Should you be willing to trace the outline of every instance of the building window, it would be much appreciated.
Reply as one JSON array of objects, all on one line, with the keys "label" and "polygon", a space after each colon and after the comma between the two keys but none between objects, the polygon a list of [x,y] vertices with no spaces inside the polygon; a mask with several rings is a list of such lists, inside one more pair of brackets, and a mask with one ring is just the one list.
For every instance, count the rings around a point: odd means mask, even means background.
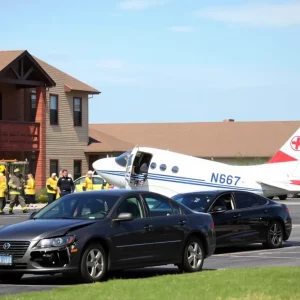
[{"label": "building window", "polygon": [[36,94],[32,94],[34,93],[30,94],[30,122],[35,122],[36,114],[37,103],[36,98]]},{"label": "building window", "polygon": [[58,95],[50,95],[50,125],[58,125]]},{"label": "building window", "polygon": [[57,160],[50,160],[50,177],[52,173],[56,173],[58,177],[58,173],[59,161]]},{"label": "building window", "polygon": [[77,97],[76,97],[74,98],[73,99],[73,110],[74,126],[82,126],[82,99]]},{"label": "building window", "polygon": [[73,179],[75,180],[80,177],[81,177],[82,162],[81,160],[74,160],[74,173],[73,177],[74,177]]}]

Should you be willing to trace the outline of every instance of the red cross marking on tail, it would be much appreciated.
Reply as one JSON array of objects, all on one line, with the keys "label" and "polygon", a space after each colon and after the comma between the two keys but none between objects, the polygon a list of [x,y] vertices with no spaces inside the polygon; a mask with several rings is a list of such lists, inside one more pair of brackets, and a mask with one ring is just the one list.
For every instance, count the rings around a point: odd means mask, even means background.
[{"label": "red cross marking on tail", "polygon": [[300,151],[300,136],[296,136],[292,138],[291,143],[291,148],[296,151]]}]

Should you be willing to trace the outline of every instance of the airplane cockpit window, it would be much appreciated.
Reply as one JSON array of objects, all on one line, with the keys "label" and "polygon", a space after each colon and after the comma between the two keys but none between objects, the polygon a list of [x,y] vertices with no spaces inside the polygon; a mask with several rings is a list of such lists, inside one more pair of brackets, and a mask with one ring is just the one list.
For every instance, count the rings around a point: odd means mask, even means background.
[{"label": "airplane cockpit window", "polygon": [[131,153],[131,151],[128,151],[115,158],[115,162],[119,165],[123,167],[126,167],[128,158],[130,157]]},{"label": "airplane cockpit window", "polygon": [[174,167],[171,169],[173,173],[177,173],[179,170],[180,169],[176,166],[172,166]]},{"label": "airplane cockpit window", "polygon": [[165,171],[167,167],[165,164],[161,164],[160,166],[160,170],[163,171]]},{"label": "airplane cockpit window", "polygon": [[151,169],[155,169],[157,165],[156,164],[155,162],[152,162],[150,166]]}]

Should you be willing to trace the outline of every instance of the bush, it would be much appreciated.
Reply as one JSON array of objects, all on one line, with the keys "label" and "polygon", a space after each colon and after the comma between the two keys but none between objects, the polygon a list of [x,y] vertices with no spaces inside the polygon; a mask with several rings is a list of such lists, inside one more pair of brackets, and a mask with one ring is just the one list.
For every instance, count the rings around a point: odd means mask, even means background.
[{"label": "bush", "polygon": [[46,203],[48,202],[48,198],[47,189],[45,188],[41,189],[40,189],[36,191],[36,202],[39,203]]}]

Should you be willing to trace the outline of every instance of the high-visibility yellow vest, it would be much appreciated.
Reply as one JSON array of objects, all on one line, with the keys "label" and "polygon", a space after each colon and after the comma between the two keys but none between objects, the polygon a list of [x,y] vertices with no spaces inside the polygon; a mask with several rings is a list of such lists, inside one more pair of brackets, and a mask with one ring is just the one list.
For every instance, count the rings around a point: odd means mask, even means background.
[{"label": "high-visibility yellow vest", "polygon": [[86,191],[93,190],[93,184],[92,179],[91,179],[88,177],[86,177],[82,185],[82,186],[86,188]]},{"label": "high-visibility yellow vest", "polygon": [[[57,187],[57,180],[52,178],[51,176],[47,181],[46,185],[52,187],[53,189]],[[54,194],[58,193],[57,192],[56,190],[52,190],[48,189],[48,186],[47,188],[47,193]]]},{"label": "high-visibility yellow vest", "polygon": [[28,195],[35,195],[35,182],[33,178],[30,178],[28,181],[26,186],[25,187],[25,193]]},{"label": "high-visibility yellow vest", "polygon": [[7,184],[6,177],[2,174],[0,174],[0,197],[3,197],[1,198],[5,197],[5,193],[7,189]]}]

